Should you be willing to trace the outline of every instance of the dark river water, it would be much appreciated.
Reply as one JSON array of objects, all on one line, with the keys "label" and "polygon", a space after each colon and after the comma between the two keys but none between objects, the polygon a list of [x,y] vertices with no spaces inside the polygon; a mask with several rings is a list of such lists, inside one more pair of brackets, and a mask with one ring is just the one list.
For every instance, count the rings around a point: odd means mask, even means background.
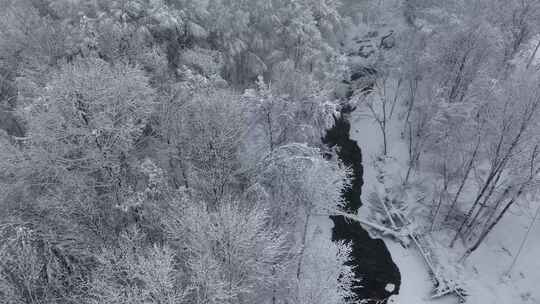
[{"label": "dark river water", "polygon": [[[393,294],[398,293],[401,280],[400,273],[383,241],[379,239],[372,239],[368,233],[358,222],[347,220],[342,216],[331,216],[334,223],[333,236],[333,241],[344,240],[350,242],[352,250],[350,263],[353,265],[356,278],[362,280],[352,288],[357,300],[370,299],[369,303],[378,303]],[[342,115],[336,118],[334,127],[328,130],[323,140],[326,145],[337,150],[337,154],[343,163],[353,169],[352,186],[344,190],[343,196],[347,203],[346,208],[348,212],[355,213],[363,205],[360,198],[363,182],[363,176],[362,153],[356,141],[350,139],[350,130],[349,115],[353,109],[345,106],[341,111]],[[389,283],[395,286],[394,292],[387,292],[386,287]]]}]

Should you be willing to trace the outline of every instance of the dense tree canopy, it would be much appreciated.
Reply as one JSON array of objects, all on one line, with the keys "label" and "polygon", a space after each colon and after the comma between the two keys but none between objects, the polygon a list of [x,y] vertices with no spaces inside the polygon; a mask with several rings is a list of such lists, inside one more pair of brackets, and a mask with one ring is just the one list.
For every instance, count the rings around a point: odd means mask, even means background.
[{"label": "dense tree canopy", "polygon": [[[344,265],[348,257],[348,245],[331,243],[311,244],[306,227],[312,212],[333,212],[341,206],[340,188],[347,184],[347,170],[337,162],[322,159],[320,137],[336,108],[331,88],[348,72],[336,46],[342,25],[338,1],[319,0],[225,1],[185,0],[123,0],[119,1],[71,0],[1,0],[0,5],[0,108],[18,123],[18,132],[6,127],[0,137],[0,303],[34,303],[313,303],[312,287],[327,291],[330,303],[341,303],[349,292],[350,267]],[[316,286],[313,271],[330,272]],[[311,246],[328,246],[327,257]],[[306,159],[301,167],[294,159]],[[284,190],[294,196],[277,195]]]}]

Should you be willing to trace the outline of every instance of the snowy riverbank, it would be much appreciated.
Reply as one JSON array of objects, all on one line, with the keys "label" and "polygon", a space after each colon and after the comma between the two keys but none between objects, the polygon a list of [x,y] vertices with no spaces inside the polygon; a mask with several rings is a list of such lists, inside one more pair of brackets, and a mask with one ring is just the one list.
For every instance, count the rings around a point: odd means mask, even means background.
[{"label": "snowy riverbank", "polygon": [[[518,260],[513,267],[509,277],[505,275],[509,268],[531,222],[534,206],[527,207],[517,207],[500,223],[482,246],[460,266],[456,266],[463,249],[459,245],[452,249],[445,247],[437,252],[445,254],[444,258],[457,273],[467,287],[467,303],[480,304],[540,304],[540,292],[537,287],[540,277],[540,260],[536,257],[540,256],[540,222],[534,226]],[[406,248],[392,239],[384,238],[385,243],[401,273],[402,281],[399,294],[392,299],[395,304],[423,304],[427,303],[444,304],[459,303],[457,298],[450,296],[431,300],[430,295],[434,286],[423,258],[413,246]],[[361,216],[369,213],[369,194],[375,192],[380,192],[383,186],[377,179],[376,158],[382,154],[382,136],[376,123],[360,107],[351,115],[351,138],[357,141],[362,151],[364,159],[364,185],[362,196],[364,207],[360,209]],[[399,180],[405,176],[407,157],[406,143],[400,136],[399,121],[391,121],[388,137],[389,154],[396,162],[390,171],[394,176],[390,179]],[[432,238],[442,247],[451,232],[438,231]],[[409,208],[421,208],[426,206],[409,206]]]}]

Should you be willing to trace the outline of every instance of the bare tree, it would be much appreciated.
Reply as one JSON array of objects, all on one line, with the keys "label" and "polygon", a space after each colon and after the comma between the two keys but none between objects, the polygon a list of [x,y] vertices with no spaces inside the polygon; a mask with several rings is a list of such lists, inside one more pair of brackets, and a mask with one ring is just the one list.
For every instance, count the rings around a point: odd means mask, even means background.
[{"label": "bare tree", "polygon": [[181,127],[181,133],[177,134],[186,158],[190,166],[188,178],[192,179],[191,184],[205,199],[216,204],[226,196],[232,193],[240,167],[239,157],[238,153],[243,142],[247,127],[241,97],[228,90],[213,89],[210,87],[198,92],[190,99],[186,103],[180,123]]},{"label": "bare tree", "polygon": [[523,237],[522,241],[516,253],[515,254],[511,264],[506,272],[507,275],[510,275],[510,273],[515,265],[524,248],[532,230],[536,223],[538,218],[540,217],[540,207],[538,207],[524,236]]},{"label": "bare tree", "polygon": [[537,182],[537,177],[540,172],[540,168],[538,160],[539,153],[540,153],[539,147],[537,144],[534,148],[531,154],[529,166],[528,175],[524,180],[520,181],[519,186],[515,192],[510,196],[508,201],[504,205],[502,209],[496,217],[490,217],[486,223],[487,224],[482,230],[477,240],[473,244],[472,246],[468,248],[462,258],[462,260],[466,259],[471,254],[478,248],[489,234],[495,227],[510,209],[520,198],[524,193],[530,187],[533,182]]},{"label": "bare tree", "polygon": [[468,211],[465,218],[461,223],[450,245],[453,246],[462,231],[468,226],[474,225],[474,221],[479,217],[483,208],[487,207],[489,201],[503,180],[504,172],[518,164],[520,157],[519,151],[524,148],[531,139],[526,137],[531,133],[531,127],[537,124],[536,117],[540,103],[540,98],[538,98],[538,88],[531,80],[521,79],[518,83],[512,82],[516,87],[509,88],[500,104],[493,103],[490,108],[485,109],[490,120],[494,119],[501,122],[500,126],[496,129],[489,129],[490,135],[486,134],[487,151],[489,159],[489,169],[485,177],[480,185],[478,193]]},{"label": "bare tree", "polygon": [[377,123],[383,139],[383,155],[388,155],[388,129],[390,124],[400,97],[400,91],[403,81],[401,78],[394,80],[387,75],[383,75],[375,81],[373,87],[359,93],[355,98],[369,110],[370,117]]},{"label": "bare tree", "polygon": [[503,62],[506,75],[510,66],[510,62],[533,37],[538,34],[538,19],[540,16],[540,6],[537,1],[531,0],[522,0],[513,2],[499,1],[495,1],[495,8],[491,12],[493,20],[490,21],[499,27],[503,34],[504,52]]}]

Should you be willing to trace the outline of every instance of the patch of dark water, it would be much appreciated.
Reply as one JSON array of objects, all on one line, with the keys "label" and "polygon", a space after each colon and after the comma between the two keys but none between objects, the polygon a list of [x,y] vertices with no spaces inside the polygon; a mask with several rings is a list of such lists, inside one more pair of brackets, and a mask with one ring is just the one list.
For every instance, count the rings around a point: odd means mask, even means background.
[{"label": "patch of dark water", "polygon": [[[334,223],[333,236],[333,241],[345,241],[350,242],[352,249],[350,264],[354,266],[355,277],[361,281],[353,287],[356,301],[366,300],[370,303],[380,303],[393,294],[398,294],[401,281],[400,273],[383,241],[371,238],[368,232],[357,222],[347,220],[342,216],[331,216]],[[351,186],[343,190],[343,197],[346,201],[346,212],[356,213],[362,205],[360,197],[363,181],[362,153],[356,141],[350,139],[350,129],[349,114],[355,109],[347,106],[342,109],[340,117],[335,117],[335,126],[328,130],[322,141],[331,148],[336,148],[337,155],[343,163],[351,168],[353,173]],[[387,288],[388,284],[393,284],[393,291]]]}]

